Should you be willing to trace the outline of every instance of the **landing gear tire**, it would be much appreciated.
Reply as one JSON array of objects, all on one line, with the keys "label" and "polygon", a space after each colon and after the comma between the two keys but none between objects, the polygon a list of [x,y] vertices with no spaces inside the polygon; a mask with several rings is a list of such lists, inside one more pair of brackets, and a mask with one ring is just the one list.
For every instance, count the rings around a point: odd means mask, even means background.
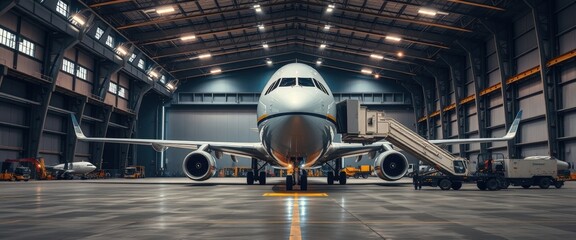
[{"label": "landing gear tire", "polygon": [[307,171],[303,170],[302,171],[300,182],[300,189],[303,191],[307,191]]},{"label": "landing gear tire", "polygon": [[531,187],[531,185],[522,185],[521,184],[522,188],[527,189]]},{"label": "landing gear tire", "polygon": [[329,185],[333,185],[334,183],[334,172],[330,171],[327,174],[327,184]]},{"label": "landing gear tire", "polygon": [[545,177],[539,180],[539,187],[542,189],[548,189],[550,187],[551,183],[550,179]]},{"label": "landing gear tire", "polygon": [[354,177],[355,179],[359,179],[360,176],[357,174],[355,174]]},{"label": "landing gear tire", "polygon": [[462,182],[453,182],[452,185],[452,189],[455,190],[460,190],[462,186]]},{"label": "landing gear tire", "polygon": [[486,181],[486,188],[490,191],[500,190],[499,189],[499,185],[498,181],[494,178],[491,178]]},{"label": "landing gear tire", "polygon": [[556,181],[554,184],[555,188],[559,189],[560,188],[564,185],[564,182],[560,181]]},{"label": "landing gear tire", "polygon": [[347,177],[345,172],[340,172],[339,177],[339,181],[340,185],[345,185],[347,180]]},{"label": "landing gear tire", "polygon": [[247,184],[249,185],[253,185],[254,183],[254,172],[250,171],[248,172],[247,173]]},{"label": "landing gear tire", "polygon": [[260,185],[265,185],[266,183],[266,172],[260,172],[259,176],[259,180],[258,180]]},{"label": "landing gear tire", "polygon": [[449,190],[452,186],[452,182],[448,179],[441,179],[438,185],[439,185],[440,189],[445,190]]},{"label": "landing gear tire", "polygon": [[286,178],[286,190],[288,191],[292,191],[293,189],[293,176],[291,175],[287,175]]},{"label": "landing gear tire", "polygon": [[482,190],[486,190],[486,182],[480,181],[478,181],[477,184],[478,189]]},{"label": "landing gear tire", "polygon": [[364,173],[362,176],[362,178],[366,179],[370,176],[366,173]]}]

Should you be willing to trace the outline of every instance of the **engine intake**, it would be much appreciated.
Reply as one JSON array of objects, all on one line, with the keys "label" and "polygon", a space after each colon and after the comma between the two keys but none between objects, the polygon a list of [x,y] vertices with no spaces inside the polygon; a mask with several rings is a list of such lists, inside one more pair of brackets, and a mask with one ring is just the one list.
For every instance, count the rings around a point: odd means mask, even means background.
[{"label": "engine intake", "polygon": [[208,152],[199,150],[190,153],[184,158],[183,165],[183,170],[186,176],[193,180],[198,181],[203,181],[208,179],[212,177],[216,172],[216,165],[215,160]]},{"label": "engine intake", "polygon": [[395,181],[401,179],[406,173],[408,169],[408,162],[405,156],[401,153],[397,151],[393,150],[389,150],[379,155],[374,163],[374,170],[379,178],[390,181]]}]

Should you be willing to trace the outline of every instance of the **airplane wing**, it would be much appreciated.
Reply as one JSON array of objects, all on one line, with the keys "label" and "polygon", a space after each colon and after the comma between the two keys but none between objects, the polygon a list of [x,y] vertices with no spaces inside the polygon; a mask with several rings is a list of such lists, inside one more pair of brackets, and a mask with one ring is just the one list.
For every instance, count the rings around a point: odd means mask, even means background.
[{"label": "airplane wing", "polygon": [[[324,161],[334,160],[343,157],[352,157],[369,153],[374,154],[379,151],[383,151],[392,149],[391,144],[385,141],[381,141],[370,145],[338,143],[333,143],[323,158]],[[451,139],[429,140],[430,143],[437,144],[460,144],[471,143],[486,142],[507,141],[513,139],[516,135],[522,114],[522,109],[517,114],[509,130],[506,135],[500,138],[480,138],[458,139]]]},{"label": "airplane wing", "polygon": [[445,139],[433,140],[429,140],[430,143],[439,144],[456,144],[477,143],[486,142],[505,141],[512,140],[516,135],[522,114],[522,110],[520,110],[517,114],[509,130],[506,135],[500,138],[480,138],[458,139]]},{"label": "airplane wing", "polygon": [[208,145],[208,149],[215,151],[232,155],[247,157],[253,157],[265,161],[271,162],[272,160],[265,150],[261,143],[257,142],[250,143],[230,142],[191,141],[177,140],[138,139],[126,138],[100,138],[86,137],[83,132],[74,114],[71,114],[72,121],[76,137],[80,141],[95,142],[118,143],[127,144],[146,145],[150,146],[157,151],[162,151],[171,147],[195,150],[204,145]]}]

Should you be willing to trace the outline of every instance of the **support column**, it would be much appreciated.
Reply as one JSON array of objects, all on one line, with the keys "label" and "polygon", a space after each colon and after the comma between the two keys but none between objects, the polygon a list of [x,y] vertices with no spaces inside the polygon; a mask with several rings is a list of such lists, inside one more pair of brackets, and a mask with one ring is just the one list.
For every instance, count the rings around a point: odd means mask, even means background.
[{"label": "support column", "polygon": [[548,134],[548,145],[549,155],[562,159],[558,138],[561,127],[557,114],[557,112],[560,101],[556,96],[559,96],[558,91],[558,85],[551,69],[547,67],[547,62],[554,56],[556,48],[554,38],[555,34],[553,12],[555,1],[544,1],[539,4],[533,0],[523,0],[530,8],[532,13],[537,40],[539,57],[540,73],[545,102],[545,110]]},{"label": "support column", "polygon": [[[425,104],[424,113],[426,116],[430,116],[435,110],[434,102],[435,96],[435,88],[432,82],[433,80],[429,78],[425,78],[420,76],[413,76],[413,80],[421,85],[424,98],[424,106]],[[434,126],[433,122],[430,117],[427,117],[426,122],[426,134],[425,138],[430,139],[436,139],[435,135]]]},{"label": "support column", "polygon": [[[440,111],[440,115],[442,136],[436,136],[437,139],[445,139],[451,136],[451,130],[448,125],[450,120],[448,115],[443,109],[449,105],[449,99],[446,98],[449,96],[449,81],[450,81],[448,72],[444,69],[439,69],[436,67],[425,66],[424,64],[424,69],[432,75],[435,80],[435,87],[436,91],[435,93],[440,102],[438,111]],[[449,151],[451,151],[451,145],[447,145]]]},{"label": "support column", "polygon": [[401,85],[405,88],[411,93],[412,101],[412,105],[415,118],[414,120],[415,122],[415,127],[417,131],[420,135],[423,135],[418,127],[418,120],[422,117],[423,117],[420,111],[419,110],[423,108],[424,108],[422,88],[417,83],[404,81],[398,81],[397,83]]},{"label": "support column", "polygon": [[[496,23],[484,20],[481,20],[482,25],[491,33],[494,40],[501,80],[501,93],[503,100],[503,105],[505,121],[505,129],[509,129],[510,125],[511,125],[517,111],[518,111],[516,101],[517,98],[516,89],[508,86],[507,80],[512,74],[512,39],[510,35],[512,32],[512,23]],[[508,157],[513,158],[518,158],[520,154],[516,145],[518,137],[507,142]]]},{"label": "support column", "polygon": [[[473,43],[457,40],[456,42],[460,47],[466,51],[468,64],[470,65],[473,79],[471,79],[474,83],[475,105],[476,107],[478,127],[478,133],[480,138],[487,138],[488,136],[487,128],[488,124],[486,123],[487,119],[481,113],[488,110],[488,103],[485,98],[480,96],[480,92],[488,87],[487,80],[485,77],[486,69],[484,58],[485,54],[485,50],[484,45],[477,43]],[[489,143],[480,143],[480,153],[486,153]],[[466,138],[470,135],[466,134]]]},{"label": "support column", "polygon": [[[101,137],[106,137],[107,132],[110,121],[111,115],[113,111],[114,107],[112,106],[107,106],[102,109],[100,116],[102,123],[96,123],[94,136]],[[97,169],[102,169],[103,155],[105,143],[101,142],[97,142],[95,143],[91,143],[91,149],[92,157],[91,162],[96,165]]]},{"label": "support column", "polygon": [[[139,110],[140,110],[141,103],[145,94],[154,87],[155,82],[145,85],[135,89],[132,93],[130,98],[132,101],[131,108],[134,112],[134,116],[129,120],[128,127],[126,131],[125,138],[129,138],[133,135],[135,127],[137,123]],[[129,155],[130,148],[130,144],[126,144],[125,149],[126,150],[121,153],[126,154],[120,158],[124,160],[124,167],[128,166],[128,161],[130,154]]]},{"label": "support column", "polygon": [[5,76],[7,75],[8,71],[8,67],[4,65],[0,65],[0,88],[2,85],[2,83]]},{"label": "support column", "polygon": [[[467,96],[465,93],[465,79],[466,75],[465,70],[465,61],[464,57],[451,55],[441,54],[440,57],[449,67],[451,78],[452,79],[451,83],[454,90],[455,98],[455,108],[457,121],[458,131],[458,138],[461,139],[465,138],[464,134],[465,130],[465,121],[464,123],[465,115],[465,110],[460,105],[460,100]],[[467,157],[464,144],[459,144],[459,153],[461,157]]]}]

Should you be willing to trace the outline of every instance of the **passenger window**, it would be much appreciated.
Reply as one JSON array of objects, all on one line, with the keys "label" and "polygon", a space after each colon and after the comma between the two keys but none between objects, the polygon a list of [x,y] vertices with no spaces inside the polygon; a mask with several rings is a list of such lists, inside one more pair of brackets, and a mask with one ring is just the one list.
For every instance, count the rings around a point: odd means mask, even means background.
[{"label": "passenger window", "polygon": [[282,80],[279,86],[281,87],[294,86],[296,85],[296,78],[282,78]]},{"label": "passenger window", "polygon": [[271,92],[277,87],[279,82],[280,82],[281,79],[276,80],[272,85],[271,84],[268,90],[266,91],[265,95],[269,94]]},{"label": "passenger window", "polygon": [[315,79],[314,78],[314,82],[316,83],[317,88],[318,88],[323,92],[328,95],[329,95],[327,90],[325,88],[320,82]]},{"label": "passenger window", "polygon": [[312,79],[313,78],[298,78],[298,85],[304,87],[314,87],[314,83]]}]

